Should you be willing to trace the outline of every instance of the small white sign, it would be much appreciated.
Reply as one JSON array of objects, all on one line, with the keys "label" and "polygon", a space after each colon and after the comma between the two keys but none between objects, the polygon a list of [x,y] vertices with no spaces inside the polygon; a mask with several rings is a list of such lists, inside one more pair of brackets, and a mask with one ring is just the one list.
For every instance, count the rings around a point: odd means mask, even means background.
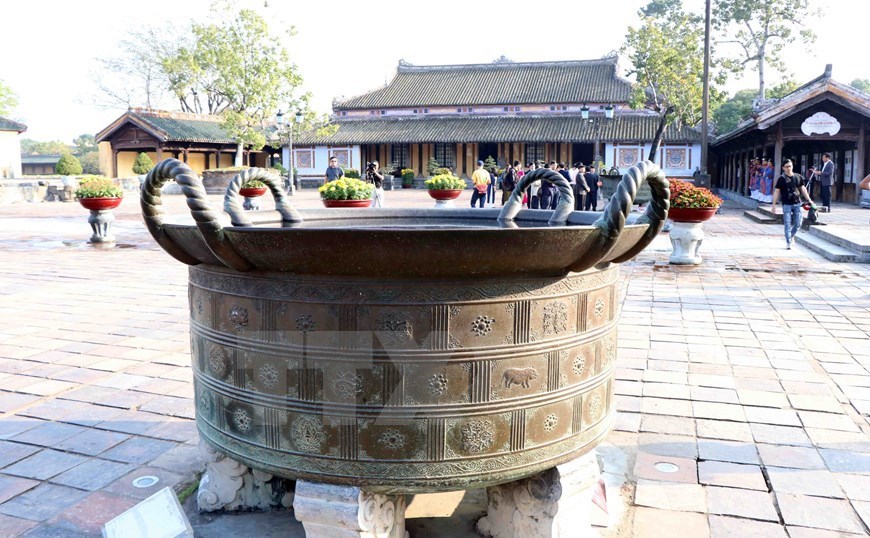
[{"label": "small white sign", "polygon": [[193,531],[187,518],[183,511],[173,490],[169,487],[165,487],[153,495],[108,522],[103,529],[103,538],[170,538],[193,537]]},{"label": "small white sign", "polygon": [[837,119],[825,112],[817,112],[808,118],[802,123],[801,128],[802,132],[808,136],[815,134],[827,134],[832,136],[836,134],[840,131],[841,125]]}]

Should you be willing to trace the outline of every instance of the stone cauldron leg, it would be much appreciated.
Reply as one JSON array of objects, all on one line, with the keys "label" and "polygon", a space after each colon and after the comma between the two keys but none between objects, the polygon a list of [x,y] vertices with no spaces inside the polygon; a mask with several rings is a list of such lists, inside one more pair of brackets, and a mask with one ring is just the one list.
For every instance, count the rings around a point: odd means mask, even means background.
[{"label": "stone cauldron leg", "polygon": [[324,484],[299,480],[296,484],[296,492],[293,504],[295,517],[303,524],[307,538],[407,538],[408,534],[405,528],[405,518],[406,502],[404,495],[394,495],[374,494],[357,487]]},{"label": "stone cauldron leg", "polygon": [[293,481],[275,477],[270,474],[253,469],[216,451],[201,440],[199,449],[207,462],[206,472],[201,479],[197,497],[198,508],[202,513],[220,510],[231,511],[249,510],[253,509],[266,510],[278,507],[289,508],[293,503]]},{"label": "stone cauldron leg", "polygon": [[599,481],[600,469],[595,451],[591,451],[580,458],[520,480],[487,488],[488,504],[487,514],[477,522],[477,529],[483,536],[495,538],[575,538],[591,535],[590,510],[592,506],[592,494]]}]

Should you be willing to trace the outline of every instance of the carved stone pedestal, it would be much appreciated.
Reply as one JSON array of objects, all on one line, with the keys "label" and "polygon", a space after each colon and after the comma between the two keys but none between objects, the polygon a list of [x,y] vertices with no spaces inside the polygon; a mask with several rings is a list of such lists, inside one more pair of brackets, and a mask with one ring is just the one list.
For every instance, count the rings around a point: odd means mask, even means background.
[{"label": "carved stone pedestal", "polygon": [[303,524],[307,538],[407,538],[408,534],[405,529],[405,517],[406,501],[404,495],[393,495],[373,494],[351,486],[341,486],[316,483],[299,480],[296,484],[296,493],[293,505],[295,517]]},{"label": "carved stone pedestal", "polygon": [[593,451],[573,461],[520,480],[487,488],[488,504],[487,514],[477,522],[477,529],[483,536],[495,538],[580,538],[593,535],[590,519],[593,492],[599,481],[600,469],[595,452]]},{"label": "carved stone pedestal", "polygon": [[446,200],[436,200],[434,207],[436,209],[454,208],[456,207],[453,199],[448,199]]},{"label": "carved stone pedestal", "polygon": [[260,197],[244,197],[243,208],[247,210],[261,210]]},{"label": "carved stone pedestal", "polygon": [[112,210],[90,210],[90,214],[88,221],[94,233],[90,239],[90,243],[111,243],[115,242],[115,238],[112,232],[112,225],[115,220]]},{"label": "carved stone pedestal", "polygon": [[699,254],[699,250],[704,237],[704,232],[702,227],[702,223],[673,222],[672,226],[669,232],[669,236],[674,250],[669,259],[670,264],[679,264],[696,265],[702,263],[702,259]]},{"label": "carved stone pedestal", "polygon": [[229,511],[239,511],[256,509],[265,510],[277,507],[289,508],[293,503],[293,481],[274,477],[270,474],[252,469],[216,451],[209,445],[201,441],[200,450],[207,462],[206,472],[201,479],[197,497],[198,509],[203,512],[222,510]]}]

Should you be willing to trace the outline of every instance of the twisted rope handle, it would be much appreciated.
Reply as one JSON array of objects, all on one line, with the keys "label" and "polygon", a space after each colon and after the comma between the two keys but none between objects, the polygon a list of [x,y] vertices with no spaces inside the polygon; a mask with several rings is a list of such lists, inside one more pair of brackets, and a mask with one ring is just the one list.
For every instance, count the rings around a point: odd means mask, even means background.
[{"label": "twisted rope handle", "polygon": [[186,197],[193,218],[205,242],[216,257],[229,267],[239,271],[248,271],[252,269],[251,265],[236,253],[226,238],[224,231],[220,223],[218,214],[214,212],[201,181],[188,165],[176,159],[169,158],[160,162],[149,172],[141,189],[140,203],[147,228],[161,247],[178,260],[186,264],[193,265],[202,263],[188,254],[166,234],[163,224],[163,213],[160,187],[168,180],[175,180]]},{"label": "twisted rope handle", "polygon": [[[620,256],[608,261],[612,263],[621,263],[632,259],[651,243],[660,232],[666,221],[670,203],[670,196],[669,183],[663,171],[651,161],[644,161],[636,164],[641,176],[641,181],[645,178],[651,188],[651,201],[647,204],[644,214],[635,220],[633,224],[647,224],[648,228],[639,241]],[[635,167],[628,171],[629,175]]]},{"label": "twisted rope handle", "polygon": [[302,217],[289,202],[286,192],[280,182],[279,176],[273,171],[262,168],[249,168],[234,176],[227,188],[224,200],[224,211],[229,214],[233,225],[247,227],[252,226],[252,222],[248,217],[240,202],[239,190],[244,183],[251,180],[259,180],[266,184],[273,196],[276,206],[276,210],[280,212],[284,222],[303,222]]},{"label": "twisted rope handle", "polygon": [[503,207],[498,217],[498,221],[512,221],[522,208],[522,201],[523,195],[533,183],[539,180],[548,181],[556,185],[561,195],[557,206],[548,222],[552,225],[564,225],[567,221],[569,215],[574,209],[574,194],[570,184],[562,175],[555,171],[544,168],[534,170],[522,177],[507,202]]},{"label": "twisted rope handle", "polygon": [[663,172],[652,161],[642,161],[633,166],[624,174],[614,194],[610,199],[601,217],[591,225],[600,229],[595,242],[578,261],[568,269],[578,272],[585,270],[602,261],[613,248],[622,232],[641,184],[645,180],[650,181],[652,197],[645,214],[638,221],[648,222],[650,226],[640,241],[629,250],[630,256],[623,254],[613,261],[623,261],[635,255],[657,235],[667,216],[670,194],[667,180]]}]

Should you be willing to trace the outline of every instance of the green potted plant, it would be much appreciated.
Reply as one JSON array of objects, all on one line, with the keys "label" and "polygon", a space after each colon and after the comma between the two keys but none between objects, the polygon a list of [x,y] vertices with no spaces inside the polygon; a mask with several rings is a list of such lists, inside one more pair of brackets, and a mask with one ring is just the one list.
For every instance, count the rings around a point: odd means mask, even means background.
[{"label": "green potted plant", "polygon": [[154,167],[154,163],[146,153],[140,152],[137,156],[133,164],[132,169],[133,173],[137,175],[139,180],[140,184],[144,183],[146,174]]},{"label": "green potted plant", "polygon": [[669,180],[671,197],[668,218],[675,222],[683,222],[696,223],[708,220],[715,214],[722,202],[722,199],[713,194],[709,189],[695,186],[691,183],[675,179]]},{"label": "green potted plant", "polygon": [[92,175],[86,175],[81,178],[79,185],[75,192],[75,197],[83,207],[91,210],[95,209],[99,210],[112,209],[120,205],[123,195],[123,190],[112,180],[104,176]]},{"label": "green potted plant", "polygon": [[351,168],[347,168],[349,169],[343,169],[344,173],[344,177],[354,179],[360,179],[361,175],[359,171],[355,169]]},{"label": "green potted plant", "polygon": [[413,187],[415,175],[414,169],[406,169],[401,170],[402,184],[402,188],[409,188]]},{"label": "green potted plant", "polygon": [[322,203],[326,207],[367,207],[371,205],[371,200],[374,190],[374,185],[365,182],[358,179],[345,177],[331,181],[318,188]]},{"label": "green potted plant", "polygon": [[247,198],[252,198],[262,196],[268,190],[266,184],[259,180],[251,179],[242,184],[239,190],[239,194]]},{"label": "green potted plant", "polygon": [[669,236],[673,249],[669,259],[670,263],[684,265],[697,265],[703,261],[699,254],[699,250],[705,236],[702,223],[711,218],[715,214],[722,202],[720,198],[716,196],[708,189],[695,186],[688,182],[674,179],[669,181],[671,197],[668,217],[673,223],[669,231]]},{"label": "green potted plant", "polygon": [[80,179],[79,186],[75,192],[75,196],[81,205],[90,211],[90,216],[88,220],[93,232],[90,243],[111,243],[115,241],[111,230],[114,219],[111,211],[120,204],[123,197],[123,190],[112,180],[104,176],[88,175]]},{"label": "green potted plant", "polygon": [[426,181],[425,184],[431,197],[436,200],[451,200],[457,198],[467,186],[465,181],[449,173],[437,175]]}]

